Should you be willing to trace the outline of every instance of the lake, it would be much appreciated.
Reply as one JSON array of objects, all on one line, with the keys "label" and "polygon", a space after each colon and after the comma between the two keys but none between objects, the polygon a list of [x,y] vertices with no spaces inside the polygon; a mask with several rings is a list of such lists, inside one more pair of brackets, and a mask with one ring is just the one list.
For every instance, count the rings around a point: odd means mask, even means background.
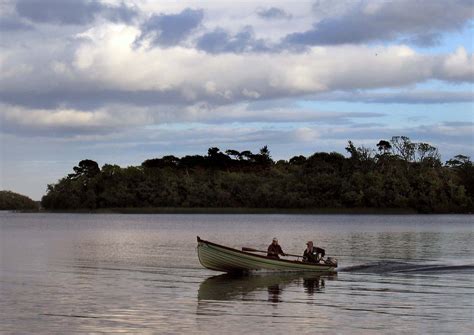
[{"label": "lake", "polygon": [[[472,333],[474,304],[474,236],[473,215],[173,215],[45,214],[28,214],[0,212],[0,333],[40,333],[141,332],[167,334],[183,333],[202,334],[256,334],[337,333],[341,334],[416,333]],[[237,248],[246,247],[265,249],[275,235],[286,253],[302,254],[307,240],[313,240],[317,246],[325,248],[327,256],[335,256],[339,263],[338,274],[270,274],[234,277],[205,269],[199,264],[196,251],[196,235],[204,239]]]}]

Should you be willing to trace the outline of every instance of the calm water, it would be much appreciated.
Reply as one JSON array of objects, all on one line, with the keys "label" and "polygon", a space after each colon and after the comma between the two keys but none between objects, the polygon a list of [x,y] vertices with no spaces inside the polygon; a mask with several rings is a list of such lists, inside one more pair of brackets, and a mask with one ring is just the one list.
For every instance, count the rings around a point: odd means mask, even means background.
[{"label": "calm water", "polygon": [[[327,333],[363,334],[372,333],[470,333],[474,327],[474,247],[473,216],[375,216],[325,215],[114,215],[30,214],[0,213],[0,332],[13,333],[95,332],[202,333],[258,334]],[[196,252],[196,236],[237,248],[244,246],[265,249],[273,236],[277,236],[285,252],[299,254],[305,249],[305,241],[312,239],[330,255],[338,257],[340,268],[338,274],[329,276],[276,274],[241,277],[232,277],[207,270],[200,266]]]}]

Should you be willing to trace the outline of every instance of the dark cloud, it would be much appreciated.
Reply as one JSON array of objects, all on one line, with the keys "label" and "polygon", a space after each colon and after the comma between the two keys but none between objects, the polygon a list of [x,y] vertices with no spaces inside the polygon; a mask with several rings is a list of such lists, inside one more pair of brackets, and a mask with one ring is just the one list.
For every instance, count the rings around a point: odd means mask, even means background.
[{"label": "dark cloud", "polygon": [[[304,32],[293,33],[286,36],[282,43],[286,45],[328,45],[364,43],[374,41],[404,39],[421,46],[429,46],[438,43],[443,32],[462,29],[474,16],[474,12],[472,8],[472,0],[454,0],[447,3],[442,0],[431,0],[419,1],[405,0],[400,1],[376,2],[372,3],[360,2],[342,16],[324,19],[314,24],[312,29]],[[375,8],[370,8],[371,4]]]},{"label": "dark cloud", "polygon": [[257,10],[257,15],[262,18],[270,20],[275,19],[289,19],[293,16],[282,9],[274,7],[270,8]]},{"label": "dark cloud", "polygon": [[103,6],[101,11],[101,15],[113,22],[121,22],[130,23],[138,16],[138,12],[135,8],[129,7],[123,3],[118,6]]},{"label": "dark cloud", "polygon": [[360,19],[356,17],[347,17],[349,18],[328,19],[324,20],[319,23],[314,25],[313,29],[303,32],[294,33],[287,35],[284,39],[284,44],[309,45],[328,45],[335,44],[360,43],[368,40],[372,40],[380,37],[380,33],[375,30],[377,23],[364,22],[360,22]]},{"label": "dark cloud", "polygon": [[252,28],[248,26],[233,36],[223,29],[218,28],[211,32],[205,34],[200,37],[197,42],[197,47],[200,49],[210,53],[216,53],[231,52],[235,53],[250,52],[256,52],[271,51],[263,39],[257,39]]},{"label": "dark cloud", "polygon": [[22,21],[17,18],[5,17],[0,17],[0,31],[19,31],[32,30],[33,26],[27,23],[22,22]]},{"label": "dark cloud", "polygon": [[282,123],[316,123],[320,125],[354,124],[354,119],[375,118],[384,116],[386,114],[369,112],[352,112],[348,113],[334,112],[322,112],[307,110],[274,110],[270,109],[265,111],[254,111],[250,110],[233,113],[232,110],[226,113],[215,114],[209,113],[196,121],[208,124],[229,124],[233,122],[238,122],[247,124],[256,123],[267,123],[271,124]]},{"label": "dark cloud", "polygon": [[77,90],[70,88],[65,90],[56,90],[48,92],[4,92],[0,91],[0,101],[7,104],[22,106],[30,108],[36,108],[53,109],[62,106],[66,106],[83,110],[90,110],[101,107],[108,104],[126,104],[138,106],[171,105],[176,105],[181,106],[187,103],[180,92],[175,91],[169,92],[145,91],[96,90]]},{"label": "dark cloud", "polygon": [[[169,108],[173,107],[182,108],[196,102],[197,100],[189,101],[185,100],[180,92],[174,91],[167,92],[147,91],[92,90],[88,91],[72,90],[57,91],[40,93],[30,92],[6,93],[0,91],[0,102],[7,104],[36,109],[54,109],[64,106],[85,111],[92,110],[113,104],[118,106],[123,104],[140,107],[149,107],[156,106]],[[305,98],[314,101],[335,101],[389,104],[436,104],[469,103],[473,101],[474,94],[468,91],[464,92],[439,91],[387,92],[381,92],[336,92],[317,95]],[[248,110],[271,110],[278,108],[293,110],[298,108],[295,102],[289,98],[281,100],[277,95],[270,95],[267,100],[254,101],[249,104]],[[206,97],[207,102],[215,106],[231,105],[239,100],[228,100],[218,96]]]},{"label": "dark cloud", "polygon": [[105,125],[88,125],[84,126],[68,125],[23,125],[3,120],[0,118],[2,122],[1,132],[5,134],[20,135],[27,138],[32,137],[59,138],[71,138],[80,135],[103,135],[112,133],[117,131],[117,128]]},{"label": "dark cloud", "polygon": [[141,34],[135,43],[140,44],[145,39],[150,39],[153,46],[159,45],[168,46],[176,45],[185,39],[193,30],[199,26],[203,18],[203,9],[196,10],[187,8],[178,14],[166,14],[152,15],[146,22],[141,25]]},{"label": "dark cloud", "polygon": [[137,14],[133,8],[127,6],[123,3],[118,6],[111,6],[100,2],[96,0],[19,0],[16,4],[16,10],[19,15],[34,22],[41,23],[51,23],[67,25],[81,25],[88,24],[94,21],[97,16],[102,16],[114,22],[130,22]]}]

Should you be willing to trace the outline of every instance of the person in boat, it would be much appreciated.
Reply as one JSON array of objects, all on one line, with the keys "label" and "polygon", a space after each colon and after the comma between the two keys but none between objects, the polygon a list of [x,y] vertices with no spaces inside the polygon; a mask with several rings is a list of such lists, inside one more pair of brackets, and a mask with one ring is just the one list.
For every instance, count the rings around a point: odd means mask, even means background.
[{"label": "person in boat", "polygon": [[306,243],[307,247],[304,251],[303,256],[303,262],[315,263],[319,263],[322,258],[325,254],[325,250],[314,246],[312,241],[309,241]]},{"label": "person in boat", "polygon": [[279,259],[279,255],[283,255],[284,256],[286,255],[283,251],[281,247],[278,243],[278,239],[275,237],[274,237],[271,244],[269,246],[267,250],[267,257],[278,259]]}]

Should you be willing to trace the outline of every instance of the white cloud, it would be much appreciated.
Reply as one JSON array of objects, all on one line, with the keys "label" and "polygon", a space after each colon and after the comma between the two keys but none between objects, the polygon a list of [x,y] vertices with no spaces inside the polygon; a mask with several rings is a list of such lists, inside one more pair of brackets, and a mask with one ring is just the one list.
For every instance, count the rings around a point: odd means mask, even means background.
[{"label": "white cloud", "polygon": [[249,98],[257,99],[261,96],[260,93],[255,90],[249,90],[246,88],[245,87],[242,91],[242,95]]},{"label": "white cloud", "polygon": [[[185,89],[194,92],[198,100],[214,95],[238,99],[280,96],[301,95],[339,89],[364,89],[402,86],[433,79],[460,80],[472,80],[472,56],[468,56],[462,47],[453,54],[432,56],[420,54],[406,46],[375,47],[355,46],[323,47],[313,48],[304,53],[252,54],[227,54],[211,55],[194,49],[179,47],[147,50],[143,48],[133,49],[130,44],[138,33],[132,28],[124,27],[120,32],[114,31],[92,44],[87,44],[80,47],[76,55],[76,64],[88,63],[86,67],[80,66],[81,76],[92,82],[99,82],[102,88],[133,90],[182,91]],[[445,69],[439,73],[438,68],[443,65]]]},{"label": "white cloud", "polygon": [[110,106],[91,111],[85,111],[68,108],[46,109],[29,109],[18,106],[0,104],[0,120],[3,132],[17,132],[21,129],[27,134],[39,134],[48,135],[51,130],[56,132],[66,131],[62,136],[72,136],[79,133],[107,133],[122,128],[149,124],[153,122],[151,115],[145,110],[128,106]]},{"label": "white cloud", "polygon": [[455,52],[447,56],[443,61],[441,68],[440,75],[439,73],[440,79],[448,80],[461,81],[474,81],[474,58],[473,54],[469,55],[463,47],[459,47]]},{"label": "white cloud", "polygon": [[91,29],[80,37],[88,36],[88,41],[79,44],[70,62],[48,59],[45,48],[38,50],[39,54],[28,63],[25,51],[19,51],[19,58],[14,50],[3,57],[2,66],[11,76],[3,76],[0,82],[5,92],[32,90],[39,93],[62,89],[94,92],[98,90],[143,91],[154,91],[174,94],[189,102],[211,99],[236,101],[249,99],[295,96],[335,90],[370,89],[403,86],[435,79],[458,81],[472,81],[473,59],[462,47],[452,54],[423,55],[404,45],[397,45],[385,47],[349,46],[314,47],[305,52],[258,53],[234,54],[226,53],[213,55],[191,48],[178,47],[149,49],[144,47],[136,48],[132,44],[140,32],[132,26],[108,24]]},{"label": "white cloud", "polygon": [[304,142],[310,142],[315,140],[319,138],[320,137],[320,133],[315,129],[307,127],[302,127],[295,129],[295,139]]}]

